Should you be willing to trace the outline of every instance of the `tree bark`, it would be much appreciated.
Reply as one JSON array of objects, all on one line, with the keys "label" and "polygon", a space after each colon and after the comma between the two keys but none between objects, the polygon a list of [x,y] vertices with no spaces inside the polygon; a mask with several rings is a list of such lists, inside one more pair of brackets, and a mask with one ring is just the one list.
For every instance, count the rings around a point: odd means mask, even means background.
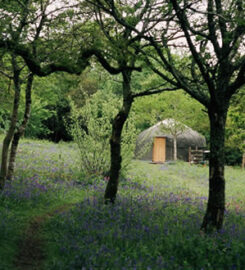
[{"label": "tree bark", "polygon": [[227,110],[220,112],[214,111],[214,107],[209,109],[210,129],[210,150],[209,173],[209,195],[207,209],[202,223],[201,228],[204,232],[209,233],[214,231],[218,231],[222,228],[224,216],[225,204],[225,182],[224,173],[225,155],[224,151],[225,131],[226,118],[227,114]]},{"label": "tree bark", "polygon": [[173,157],[174,161],[177,161],[177,137],[175,134],[173,138],[174,153]]},{"label": "tree bark", "polygon": [[131,90],[130,86],[131,80],[131,71],[126,70],[122,72],[123,78],[123,103],[122,107],[119,112],[114,119],[112,127],[112,133],[110,141],[111,153],[111,161],[109,179],[105,192],[104,198],[106,203],[110,202],[114,204],[118,188],[119,178],[121,166],[122,157],[121,156],[121,136],[124,124],[128,117],[133,101],[131,94]]},{"label": "tree bark", "polygon": [[19,140],[23,135],[25,131],[26,127],[30,117],[31,107],[31,92],[34,75],[31,72],[28,77],[25,94],[25,111],[22,123],[21,124],[15,133],[12,141],[10,153],[9,162],[8,168],[7,179],[11,180],[13,176],[14,172],[16,155],[18,146]]},{"label": "tree bark", "polygon": [[245,151],[243,154],[242,161],[242,165],[241,166],[243,170],[245,167]]},{"label": "tree bark", "polygon": [[13,108],[12,113],[10,126],[5,137],[3,141],[2,154],[1,166],[0,175],[0,190],[4,189],[7,173],[7,168],[8,156],[9,146],[13,137],[15,130],[18,117],[18,112],[20,96],[20,89],[21,91],[20,85],[20,81],[19,74],[20,76],[20,71],[18,68],[15,57],[14,55],[12,59],[12,63],[14,74],[14,82],[15,92]]}]

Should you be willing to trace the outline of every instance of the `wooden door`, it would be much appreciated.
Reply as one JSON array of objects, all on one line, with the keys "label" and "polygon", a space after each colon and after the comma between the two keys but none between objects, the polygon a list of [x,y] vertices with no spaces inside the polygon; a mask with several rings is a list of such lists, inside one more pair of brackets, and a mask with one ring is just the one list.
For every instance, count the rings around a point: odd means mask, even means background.
[{"label": "wooden door", "polygon": [[153,162],[157,162],[161,163],[165,162],[166,158],[166,138],[164,137],[155,137],[154,140],[153,153],[152,160]]}]

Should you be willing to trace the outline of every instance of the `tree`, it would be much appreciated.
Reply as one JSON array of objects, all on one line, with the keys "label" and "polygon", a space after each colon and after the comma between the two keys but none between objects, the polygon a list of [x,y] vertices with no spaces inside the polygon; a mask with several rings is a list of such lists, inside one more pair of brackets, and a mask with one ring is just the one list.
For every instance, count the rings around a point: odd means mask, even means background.
[{"label": "tree", "polygon": [[169,118],[162,121],[161,126],[161,130],[170,134],[173,136],[173,160],[176,161],[177,161],[177,139],[179,135],[180,135],[186,130],[187,126],[186,126],[182,123],[172,118]]},{"label": "tree", "polygon": [[[0,47],[19,55],[24,59],[29,69],[35,74],[39,76],[46,76],[54,72],[63,71],[74,74],[80,74],[89,64],[89,60],[93,55],[107,71],[112,74],[121,74],[123,79],[122,85],[123,93],[123,105],[117,116],[114,120],[111,141],[111,168],[110,179],[106,190],[105,199],[113,202],[115,198],[117,190],[119,173],[121,164],[120,147],[121,135],[123,126],[127,118],[134,98],[138,96],[142,96],[145,93],[132,94],[131,88],[132,72],[141,69],[134,66],[138,57],[140,40],[152,27],[155,24],[154,15],[162,13],[156,8],[160,6],[155,0],[148,11],[150,1],[142,2],[137,5],[125,6],[117,5],[121,13],[125,15],[128,21],[134,25],[141,28],[140,33],[135,36],[132,31],[111,20],[110,3],[99,1],[81,1],[75,4],[66,5],[66,1],[62,1],[61,8],[56,8],[52,12],[48,12],[48,7],[52,9],[50,5],[53,1],[38,1],[26,0],[23,2],[18,2],[19,9],[11,3],[2,3],[0,7],[3,11],[4,15],[2,21],[0,21],[0,28],[2,32],[0,39]],[[146,95],[159,92],[159,90],[155,91],[146,91]],[[14,25],[11,22],[14,18],[18,18]],[[146,22],[141,25],[142,18]],[[16,40],[15,37],[19,35],[20,39]],[[91,32],[97,32],[93,36]]]},{"label": "tree", "polygon": [[[149,33],[145,36],[145,40],[151,44],[155,50],[154,54],[150,50],[145,51],[145,59],[149,66],[161,77],[166,81],[177,88],[181,88],[206,107],[210,122],[210,149],[209,196],[207,208],[201,228],[205,232],[221,229],[223,224],[225,205],[224,153],[225,124],[230,101],[232,96],[235,95],[245,82],[245,74],[244,35],[245,31],[244,22],[244,3],[240,0],[233,1],[209,0],[205,2],[201,2],[169,0],[166,4],[161,4],[162,16],[165,22],[161,22]],[[116,8],[114,1],[110,1],[110,11],[114,18],[118,22],[135,33],[139,33],[138,29],[128,21],[124,19],[124,17]],[[182,51],[182,57],[184,61],[177,61],[176,57],[176,53]],[[155,18],[159,23],[161,19]]]},{"label": "tree", "polygon": [[[69,120],[70,108],[68,96],[71,89],[77,88],[79,83],[82,79],[80,76],[68,74],[63,72],[61,73],[54,73],[46,77],[36,77],[33,86],[34,91],[33,96],[32,114],[30,120],[30,122],[25,132],[25,136],[34,137],[41,139],[46,139],[51,140],[55,142],[71,140],[71,137],[68,133],[65,122]],[[78,100],[81,98],[77,95],[76,98]]]},{"label": "tree", "polygon": [[[10,122],[9,127],[7,130],[6,135],[3,141],[2,156],[1,162],[1,166],[0,175],[1,183],[3,186],[6,178],[11,179],[13,175],[14,169],[15,158],[19,140],[23,134],[30,116],[31,102],[31,91],[33,79],[33,74],[31,73],[27,75],[25,70],[25,66],[23,62],[14,54],[10,55],[5,55],[4,60],[2,58],[2,63],[1,68],[4,68],[4,63],[6,71],[1,70],[1,73],[11,81],[13,81],[14,87],[14,98],[12,114],[10,118]],[[18,115],[19,111],[19,107],[21,94],[21,87],[26,82],[26,94],[25,111],[22,122],[18,127],[16,132],[16,126],[19,119]],[[10,156],[8,154],[9,148],[12,141]],[[8,156],[9,156],[9,165],[7,165],[8,161]],[[25,82],[25,78],[23,76],[27,77]],[[6,84],[5,87],[9,87]]]},{"label": "tree", "polygon": [[[60,0],[58,6],[55,0],[26,0],[22,1],[1,1],[0,8],[2,15],[0,18],[0,48],[14,53],[22,57],[31,71],[38,76],[47,76],[52,73],[60,71],[64,71],[73,74],[80,74],[89,64],[88,59],[91,55],[83,50],[83,46],[91,41],[87,32],[80,29],[85,25],[88,15],[86,12],[76,10],[77,4],[69,4],[64,0]],[[82,19],[79,26],[75,30],[74,24],[82,15]]]},{"label": "tree", "polygon": [[0,102],[1,106],[0,111],[0,131],[1,133],[5,131],[9,126],[9,113],[7,113],[11,110],[12,106],[12,102],[14,94],[12,83],[13,82],[11,74],[11,61],[9,56],[4,53],[2,55],[1,53],[0,68]]},{"label": "tree", "polygon": [[[59,71],[64,71],[74,74],[80,74],[89,64],[88,59],[95,54],[103,61],[103,57],[100,57],[99,52],[94,50],[86,51],[83,50],[83,45],[88,42],[84,39],[88,36],[85,30],[83,37],[78,38],[72,24],[82,15],[73,9],[77,5],[66,5],[66,1],[60,1],[60,5],[57,7],[54,1],[49,0],[45,1],[24,0],[16,2],[12,1],[8,2],[2,1],[0,7],[2,14],[0,18],[0,29],[1,33],[0,40],[0,47],[5,51],[9,51],[12,55],[13,77],[15,88],[15,99],[10,127],[3,142],[1,171],[0,174],[0,190],[4,188],[7,172],[7,167],[8,149],[16,127],[19,103],[20,91],[20,74],[21,70],[16,60],[18,55],[22,57],[33,74],[40,76],[47,76],[52,73]],[[28,117],[25,117],[25,123],[23,123],[20,134],[22,134]],[[86,24],[86,18],[83,18],[81,25]],[[30,115],[27,110],[25,116]],[[15,146],[12,153],[16,153]],[[66,23],[69,17],[70,24]],[[16,141],[12,143],[17,146]],[[13,161],[10,164],[13,168]],[[62,53],[65,49],[66,53]]]},{"label": "tree", "polygon": [[10,125],[8,130],[3,141],[2,153],[1,158],[0,182],[0,190],[4,188],[5,182],[7,175],[8,168],[7,167],[9,146],[14,135],[16,125],[18,118],[18,111],[20,95],[21,85],[20,78],[20,74],[21,70],[17,62],[17,57],[14,55],[12,55],[11,58],[13,72],[13,76],[14,88],[15,92],[13,106]]},{"label": "tree", "polygon": [[[98,24],[103,35],[100,37],[100,51],[104,58],[104,68],[112,74],[121,74],[122,80],[122,95],[123,101],[122,106],[113,121],[112,126],[112,133],[110,141],[111,151],[111,161],[109,179],[105,192],[104,198],[106,203],[109,202],[114,203],[117,193],[122,159],[121,154],[121,136],[124,125],[129,115],[134,99],[140,96],[155,94],[167,90],[172,90],[172,88],[167,88],[161,87],[160,89],[152,88],[146,90],[142,92],[135,93],[132,87],[133,71],[141,71],[141,68],[137,67],[140,61],[139,60],[140,52],[144,45],[141,42],[142,38],[151,28],[155,21],[154,16],[162,11],[155,8],[158,6],[157,1],[151,1],[153,5],[149,8],[150,1],[142,2],[135,5],[134,3],[123,5],[119,2],[107,1],[87,1],[87,2],[92,5],[92,9],[94,9]],[[132,30],[113,19],[115,11],[127,21],[133,25],[133,29],[140,27],[140,31],[135,35]],[[112,63],[117,63],[117,68],[112,68]],[[140,24],[144,21],[143,25]]]},{"label": "tree", "polygon": [[[12,178],[14,168],[14,164],[18,145],[19,139],[23,134],[30,116],[31,98],[31,91],[34,74],[29,74],[26,87],[26,106],[23,120],[16,133],[15,131],[18,118],[18,113],[22,81],[21,74],[25,66],[19,59],[15,50],[12,50],[11,55],[11,60],[13,76],[9,77],[13,79],[15,92],[12,115],[10,125],[3,142],[0,177],[0,189],[3,189],[5,184],[6,178]],[[8,37],[11,37],[10,43],[17,47],[22,40],[26,33],[26,27],[28,21],[34,18],[32,13],[29,11],[35,6],[27,0],[22,3],[17,3],[21,6],[19,11],[12,3],[1,3],[0,7],[3,12],[0,23],[0,27],[2,34],[0,43],[5,44],[4,49],[8,49]],[[37,25],[29,51],[32,53],[34,58],[37,54],[37,49],[35,45],[39,38],[42,26],[43,26],[45,16],[43,16]],[[9,162],[9,168],[7,167],[9,147],[12,140],[12,144]],[[41,8],[42,15],[46,12],[47,4]],[[10,23],[14,16],[19,19],[19,21]],[[7,34],[7,27],[8,28],[8,34]],[[7,36],[7,39],[3,36]]]},{"label": "tree", "polygon": [[[0,47],[7,49],[23,57],[31,71],[40,76],[45,76],[56,71],[65,71],[78,74],[88,65],[91,56],[95,56],[102,66],[112,74],[122,74],[123,82],[124,104],[114,123],[114,132],[111,139],[111,155],[116,158],[111,168],[111,180],[108,184],[105,197],[114,202],[118,181],[118,174],[120,170],[120,137],[123,126],[131,107],[134,98],[143,94],[132,94],[131,84],[133,71],[137,69],[135,65],[140,54],[144,54],[147,65],[170,85],[172,85],[172,90],[181,88],[206,107],[210,122],[210,143],[211,153],[210,158],[209,197],[207,209],[201,228],[206,232],[214,229],[218,230],[222,228],[225,205],[224,151],[225,126],[231,97],[236,94],[245,82],[244,28],[244,3],[240,0],[231,1],[209,0],[203,3],[184,0],[170,0],[166,3],[147,0],[138,2],[105,0],[106,1],[86,1],[92,8],[85,6],[83,1],[79,10],[78,5],[72,10],[64,8],[65,12],[57,13],[54,17],[52,23],[49,14],[45,13],[42,1],[31,1],[25,0],[20,7],[21,12],[16,12],[16,7],[10,4],[1,4],[0,8],[4,9],[6,15],[0,24],[0,28],[3,34],[0,38]],[[28,32],[35,25],[29,21],[37,23],[41,21],[44,26],[43,36],[48,38],[40,38],[36,44],[38,51],[38,58],[31,50]],[[76,26],[80,25],[81,34],[73,38],[73,32],[67,23],[68,16]],[[91,35],[91,24],[93,28],[95,19],[99,23],[100,29],[98,37]],[[92,24],[80,19],[83,8],[87,17],[91,16]],[[20,24],[10,24],[14,17],[20,18]],[[15,38],[24,28],[25,32],[17,42]],[[30,7],[37,12],[29,13]],[[154,51],[146,48],[151,45]],[[182,55],[176,57],[181,49]],[[59,31],[54,30],[59,25]],[[75,46],[71,45],[75,39]],[[64,49],[69,51],[63,54]],[[146,42],[141,42],[143,37]],[[46,27],[49,23],[51,27]]]},{"label": "tree", "polygon": [[[86,103],[81,107],[76,106],[72,101],[71,120],[70,129],[74,139],[78,146],[80,154],[80,158],[81,174],[86,178],[91,178],[92,176],[101,177],[101,176],[108,177],[110,169],[110,139],[112,131],[112,122],[121,107],[122,99],[120,94],[120,96],[116,94],[113,87],[115,83],[111,82],[110,83],[112,87],[105,89],[100,89],[94,94],[86,98]],[[136,130],[131,116],[127,121],[122,132],[121,150],[122,160],[122,170],[125,172],[130,163],[134,153],[136,134]]]},{"label": "tree", "polygon": [[[135,101],[132,109],[136,115],[136,127],[142,131],[148,128],[153,125],[157,122],[163,120],[167,118],[173,118],[188,126],[202,134],[208,139],[209,128],[208,121],[208,114],[204,111],[204,107],[199,105],[201,104],[183,91],[177,91],[175,92],[165,92],[161,94],[145,97],[140,98]],[[158,83],[160,84],[162,78],[158,78]],[[144,82],[147,80],[145,78]]]},{"label": "tree", "polygon": [[[34,76],[32,73],[29,73],[28,76],[26,83],[25,90],[25,110],[22,122],[21,123],[15,131],[13,135],[10,152],[8,169],[7,174],[7,179],[11,180],[13,176],[14,172],[15,162],[17,151],[18,146],[20,138],[22,137],[24,133],[30,117],[31,109],[31,95],[32,87]],[[3,162],[6,162],[3,158],[2,159]]]},{"label": "tree", "polygon": [[[154,69],[163,79],[168,79],[174,85],[178,85],[207,108],[210,122],[210,147],[209,196],[207,208],[201,228],[206,232],[221,229],[223,223],[225,206],[224,151],[225,129],[227,114],[231,97],[236,94],[241,87],[245,82],[245,56],[243,50],[243,40],[245,31],[244,22],[244,4],[240,1],[217,1],[210,0],[201,5],[186,1],[169,0],[171,10],[171,14],[176,22],[175,26],[176,30],[175,34],[177,41],[180,34],[184,36],[184,44],[190,54],[186,56],[186,63],[180,69],[173,58],[171,48],[171,40],[169,43],[169,31],[162,32],[161,42],[159,43],[153,36],[149,39],[161,60],[161,64],[172,76],[171,80],[162,73]],[[194,19],[198,14],[198,20]]]}]

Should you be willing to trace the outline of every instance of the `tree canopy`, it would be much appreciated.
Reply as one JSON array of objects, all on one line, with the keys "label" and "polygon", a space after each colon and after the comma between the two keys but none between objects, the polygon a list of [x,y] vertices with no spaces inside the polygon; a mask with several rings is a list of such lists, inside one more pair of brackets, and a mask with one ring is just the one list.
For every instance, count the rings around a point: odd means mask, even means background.
[{"label": "tree canopy", "polygon": [[[131,106],[136,97],[154,94],[164,91],[173,91],[181,89],[204,106],[210,120],[210,151],[209,199],[206,214],[203,221],[202,228],[205,232],[222,229],[225,205],[225,183],[224,174],[225,152],[224,148],[226,121],[230,103],[235,101],[245,82],[245,56],[244,51],[245,41],[244,0],[211,0],[194,2],[187,0],[171,0],[164,2],[153,0],[145,0],[136,2],[124,0],[78,0],[71,3],[65,0],[23,0],[21,1],[1,1],[0,6],[1,15],[0,20],[0,49],[11,54],[15,57],[21,56],[32,73],[42,77],[47,76],[55,72],[62,71],[73,74],[79,74],[96,61],[107,71],[113,75],[121,74],[121,89],[123,96],[123,106],[114,120],[111,139],[111,151],[112,159],[109,185],[114,190],[111,194],[108,188],[105,196],[114,201],[116,193],[121,160],[120,152],[121,134],[123,126],[130,112]],[[150,70],[161,78],[161,83],[146,89],[140,87],[134,92],[133,83],[134,71]],[[233,110],[228,117],[228,123],[236,122],[238,128],[244,120],[237,116],[237,112]]]}]

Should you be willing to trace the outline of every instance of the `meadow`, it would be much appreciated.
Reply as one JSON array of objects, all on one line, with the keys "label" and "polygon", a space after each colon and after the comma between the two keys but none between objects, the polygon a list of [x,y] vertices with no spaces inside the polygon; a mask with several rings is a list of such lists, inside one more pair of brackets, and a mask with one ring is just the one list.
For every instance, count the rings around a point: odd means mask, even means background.
[{"label": "meadow", "polygon": [[[127,174],[121,179],[117,200],[114,206],[103,204],[103,194],[108,178],[98,177],[84,179],[79,170],[79,161],[76,144],[68,143],[54,144],[50,142],[23,139],[18,152],[15,177],[11,183],[7,182],[5,190],[0,196],[0,270],[29,269],[62,270],[123,269],[171,269],[175,270],[180,269],[186,270],[197,269],[202,270],[245,269],[245,172],[238,168],[226,167],[226,207],[224,228],[220,232],[209,235],[200,234],[200,227],[207,203],[208,185],[208,167],[192,165],[182,162],[155,165],[141,161],[133,161]],[[42,217],[52,212],[38,230],[39,236],[42,240],[43,257],[35,267],[30,265],[25,268],[18,264],[18,255],[25,232],[31,221],[37,217]]]}]

